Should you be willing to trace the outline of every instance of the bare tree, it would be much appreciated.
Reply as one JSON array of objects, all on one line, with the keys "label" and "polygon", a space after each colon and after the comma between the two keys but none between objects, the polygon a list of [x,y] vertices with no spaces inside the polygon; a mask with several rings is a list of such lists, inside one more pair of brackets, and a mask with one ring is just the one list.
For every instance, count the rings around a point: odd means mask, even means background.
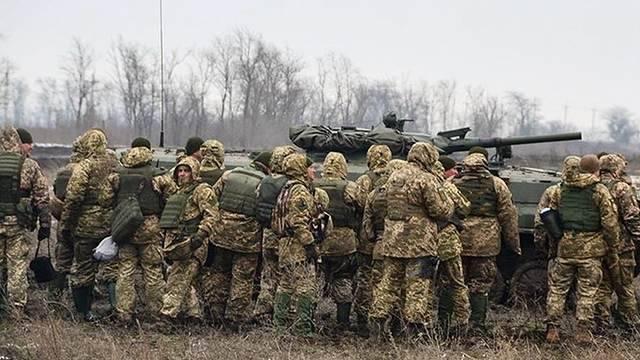
[{"label": "bare tree", "polygon": [[633,119],[633,115],[626,107],[616,106],[606,110],[603,116],[607,123],[609,134],[612,140],[618,143],[627,145],[630,144],[633,139],[635,139],[638,133],[638,127],[636,123]]},{"label": "bare tree", "polygon": [[495,136],[499,135],[504,125],[507,115],[507,111],[504,105],[498,97],[489,95],[481,88],[473,88],[469,87],[467,90],[467,100],[468,118],[471,123],[472,129],[477,136],[484,137]]},{"label": "bare tree", "polygon": [[532,135],[539,131],[540,124],[539,105],[535,99],[530,99],[523,94],[518,92],[508,92],[508,99],[510,110],[510,115],[513,125],[513,135]]},{"label": "bare tree", "polygon": [[0,107],[2,110],[2,121],[6,123],[9,119],[9,114],[11,102],[11,87],[13,80],[15,70],[15,66],[6,58],[0,58]]},{"label": "bare tree", "polygon": [[438,116],[443,130],[448,129],[451,125],[450,123],[453,117],[455,110],[456,96],[456,89],[457,85],[455,81],[451,80],[443,80],[436,83],[434,87],[434,98]]},{"label": "bare tree", "polygon": [[237,55],[237,69],[238,77],[242,99],[242,120],[239,143],[244,147],[248,147],[247,130],[255,124],[251,124],[251,103],[254,93],[258,76],[259,63],[263,60],[264,54],[264,44],[260,37],[244,30],[240,30],[235,33],[235,40]]},{"label": "bare tree", "polygon": [[74,38],[71,48],[65,57],[65,61],[61,68],[65,76],[64,85],[68,105],[73,112],[76,126],[76,131],[80,131],[85,127],[82,122],[83,114],[86,109],[86,104],[87,98],[92,90],[96,86],[93,53],[89,46],[83,43],[79,39]]}]

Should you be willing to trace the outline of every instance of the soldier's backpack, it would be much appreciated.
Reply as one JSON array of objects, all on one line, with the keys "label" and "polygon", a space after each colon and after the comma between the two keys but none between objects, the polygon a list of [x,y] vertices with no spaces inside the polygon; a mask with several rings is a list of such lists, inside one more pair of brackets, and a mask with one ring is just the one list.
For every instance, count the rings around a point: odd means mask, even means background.
[{"label": "soldier's backpack", "polygon": [[111,235],[113,240],[116,244],[120,245],[129,241],[140,227],[144,221],[144,217],[139,203],[137,197],[130,196],[126,200],[120,201],[114,210],[111,229]]},{"label": "soldier's backpack", "polygon": [[278,196],[288,181],[287,177],[283,175],[268,175],[260,182],[257,200],[257,205],[256,218],[262,227],[267,228],[271,228],[272,216]]}]

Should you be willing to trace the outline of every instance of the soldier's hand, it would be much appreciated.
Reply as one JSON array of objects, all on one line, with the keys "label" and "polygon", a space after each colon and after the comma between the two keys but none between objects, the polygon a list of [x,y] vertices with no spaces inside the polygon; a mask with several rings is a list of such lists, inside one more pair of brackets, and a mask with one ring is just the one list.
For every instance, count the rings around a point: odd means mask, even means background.
[{"label": "soldier's hand", "polygon": [[314,244],[310,244],[304,246],[305,253],[307,261],[314,262],[315,262],[318,257],[318,254],[316,248]]},{"label": "soldier's hand", "polygon": [[38,231],[37,237],[38,241],[41,241],[50,237],[50,232],[51,234],[50,227],[40,227]]}]

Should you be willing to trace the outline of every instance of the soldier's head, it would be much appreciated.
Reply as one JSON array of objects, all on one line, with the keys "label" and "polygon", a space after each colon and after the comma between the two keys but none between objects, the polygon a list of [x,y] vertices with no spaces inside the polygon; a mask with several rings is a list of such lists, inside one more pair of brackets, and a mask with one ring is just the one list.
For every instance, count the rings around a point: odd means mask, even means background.
[{"label": "soldier's head", "polygon": [[20,138],[18,133],[14,127],[8,124],[7,124],[2,128],[2,132],[0,140],[0,144],[3,150],[9,152],[17,153],[21,153],[20,143],[21,144]]},{"label": "soldier's head", "polygon": [[599,175],[600,168],[600,164],[598,159],[596,155],[592,154],[588,154],[583,156],[580,160],[579,167],[581,173],[596,175]]},{"label": "soldier's head", "polygon": [[477,172],[484,172],[488,170],[488,162],[486,157],[481,153],[474,153],[469,155],[463,159],[463,168],[464,172],[470,173]]},{"label": "soldier's head", "polygon": [[454,177],[458,175],[458,173],[455,167],[456,165],[456,161],[451,158],[447,156],[440,156],[439,160],[442,164],[444,169],[444,176],[447,178]]},{"label": "soldier's head", "polygon": [[615,177],[621,176],[624,172],[625,166],[625,162],[622,158],[615,154],[608,154],[600,157],[600,170],[601,172],[610,174]]},{"label": "soldier's head", "polygon": [[292,154],[296,152],[296,150],[293,146],[287,145],[285,146],[278,146],[273,149],[271,159],[270,167],[272,172],[281,174],[284,172],[283,165],[283,161],[287,156]]},{"label": "soldier's head", "polygon": [[200,147],[200,152],[202,157],[201,166],[204,167],[223,168],[224,160],[224,145],[220,141],[213,139],[209,139],[204,142]]},{"label": "soldier's head", "polygon": [[31,154],[33,147],[33,141],[32,136],[26,129],[22,128],[17,128],[16,130],[18,133],[21,143],[20,148],[23,155],[29,157]]},{"label": "soldier's head", "polygon": [[387,164],[391,159],[392,156],[390,148],[386,145],[372,145],[367,152],[367,165],[370,170],[380,169],[384,169]]},{"label": "soldier's head", "polygon": [[318,169],[318,165],[314,164],[311,158],[307,156],[306,158],[307,172],[307,179],[309,182],[313,182],[316,178],[318,176],[316,176]]},{"label": "soldier's head", "polygon": [[484,148],[480,146],[474,146],[469,150],[468,155],[475,154],[482,154],[488,162],[489,155],[487,149]]},{"label": "soldier's head", "polygon": [[306,154],[297,153],[293,153],[285,158],[283,161],[284,174],[289,178],[298,180],[303,181],[307,181],[308,171],[309,167]]},{"label": "soldier's head", "polygon": [[423,142],[418,142],[413,145],[409,151],[407,158],[408,162],[417,164],[422,168],[426,170],[432,167],[439,158],[439,154],[437,148],[433,145],[429,143]]},{"label": "soldier's head", "polygon": [[577,176],[580,172],[579,168],[580,162],[580,157],[574,155],[570,155],[563,160],[562,177],[565,181],[570,181]]},{"label": "soldier's head", "polygon": [[336,152],[329,152],[325,158],[323,165],[323,177],[345,179],[347,175],[348,171],[347,163],[345,158],[342,153]]},{"label": "soldier's head", "polygon": [[199,172],[200,164],[195,158],[190,156],[186,156],[181,160],[175,168],[173,176],[177,184],[181,186],[191,183],[199,178]]},{"label": "soldier's head", "polygon": [[131,144],[131,148],[142,147],[144,147],[150,150],[151,150],[151,144],[149,140],[143,137],[138,137],[134,139]]},{"label": "soldier's head", "polygon": [[394,159],[390,160],[386,167],[386,171],[389,175],[395,171],[400,169],[407,165],[407,161],[400,159]]},{"label": "soldier's head", "polygon": [[79,137],[78,142],[79,147],[78,151],[83,158],[88,158],[94,155],[106,154],[107,139],[105,133],[100,129],[89,129],[83,134]]},{"label": "soldier's head", "polygon": [[202,138],[195,136],[197,137],[192,137],[188,139],[186,144],[185,147],[185,152],[187,156],[191,156],[195,158],[199,161],[201,161],[202,160],[202,156],[200,150],[201,145],[205,142]]},{"label": "soldier's head", "polygon": [[254,166],[261,169],[265,174],[269,174],[271,170],[270,169],[270,165],[271,161],[272,153],[271,151],[266,151],[259,153],[257,157],[253,159]]},{"label": "soldier's head", "polygon": [[137,167],[149,164],[153,161],[153,152],[149,148],[142,146],[137,147],[133,147],[127,151],[123,154],[121,160],[122,164],[126,167]]}]

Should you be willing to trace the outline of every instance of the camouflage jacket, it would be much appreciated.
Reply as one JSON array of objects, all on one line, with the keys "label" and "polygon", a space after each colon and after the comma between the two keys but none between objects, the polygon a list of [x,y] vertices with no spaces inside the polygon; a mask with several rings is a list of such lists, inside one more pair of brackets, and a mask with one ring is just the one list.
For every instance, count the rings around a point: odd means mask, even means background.
[{"label": "camouflage jacket", "polygon": [[[24,199],[38,214],[38,218],[40,227],[51,227],[51,218],[49,210],[49,189],[48,182],[37,162],[29,157],[25,157],[21,172],[20,185],[20,190],[30,195]],[[0,150],[21,154],[19,146],[21,144],[19,136],[16,130],[11,125],[7,125],[3,128],[0,143],[1,147]],[[5,216],[1,223],[4,226],[18,225],[17,216],[11,216]]]},{"label": "camouflage jacket", "polygon": [[[609,252],[617,252],[619,245],[619,230],[618,215],[614,200],[607,188],[599,182],[595,176],[588,174],[580,174],[566,181],[566,185],[582,188],[586,188],[595,184],[593,195],[593,200],[599,211],[602,230],[597,232],[578,232],[571,230],[565,230],[562,238],[559,242],[557,252],[558,257],[566,258],[581,259],[605,256]],[[550,187],[549,200],[549,207],[553,209],[559,209],[561,198],[561,187]]]},{"label": "camouflage jacket", "polygon": [[[463,248],[459,232],[455,225],[449,222],[438,232],[438,256],[443,262],[461,255]],[[452,182],[444,180],[443,183],[443,187],[444,191],[454,203],[455,209],[454,215],[460,220],[464,219],[469,213],[470,207],[470,203],[460,191]]]},{"label": "camouflage jacket", "polygon": [[619,253],[635,250],[635,245],[640,239],[640,210],[635,192],[632,186],[620,179],[615,179],[608,173],[601,174],[601,182],[610,189],[611,194],[617,207],[620,229],[620,240],[618,250]]},{"label": "camouflage jacket", "polygon": [[540,215],[541,210],[545,208],[549,208],[550,206],[552,194],[560,191],[560,184],[556,184],[545,189],[538,203],[534,217],[534,242],[535,246],[541,253],[546,254],[549,259],[557,257],[557,245],[554,240],[549,237],[543,224]]},{"label": "camouflage jacket", "polygon": [[[399,258],[414,258],[437,255],[437,229],[436,220],[446,220],[453,214],[454,208],[452,200],[444,194],[436,176],[429,171],[438,159],[438,153],[433,145],[425,143],[415,143],[409,152],[407,159],[409,164],[391,174],[387,183],[387,191],[386,195],[388,212],[385,221],[383,241],[380,251],[381,256]],[[396,219],[392,217],[392,201],[391,196],[395,192],[404,198],[393,200],[406,209],[410,208],[415,210],[405,214],[405,220]]]},{"label": "camouflage jacket", "polygon": [[77,236],[95,238],[101,238],[106,236],[110,233],[111,210],[100,205],[97,200],[100,187],[107,177],[115,168],[117,164],[116,158],[106,151],[106,138],[103,132],[92,128],[80,137],[80,151],[84,158],[74,168],[68,184],[60,222],[62,229],[70,230]]},{"label": "camouflage jacket", "polygon": [[454,180],[455,185],[480,177],[492,177],[497,199],[497,216],[493,217],[469,216],[463,221],[464,229],[460,234],[463,247],[462,256],[482,256],[486,257],[495,256],[499,254],[501,247],[501,241],[505,241],[509,249],[518,254],[521,254],[518,226],[518,217],[517,210],[512,200],[512,194],[503,180],[490,174],[487,170],[475,172],[467,172],[460,178]]},{"label": "camouflage jacket", "polygon": [[[159,215],[148,215],[141,226],[134,234],[131,243],[134,244],[161,243],[162,239],[161,230],[159,226]],[[99,204],[106,208],[115,208],[116,204],[116,195],[120,188],[120,175],[114,171],[107,178],[100,188],[98,199]],[[144,147],[137,147],[131,149],[124,154],[121,161],[123,166],[127,168],[133,168],[147,165],[151,163],[153,159],[153,155],[152,151]],[[177,186],[174,181],[168,181],[164,174],[153,177],[152,181],[153,189],[166,201],[171,195],[177,191]]]}]

